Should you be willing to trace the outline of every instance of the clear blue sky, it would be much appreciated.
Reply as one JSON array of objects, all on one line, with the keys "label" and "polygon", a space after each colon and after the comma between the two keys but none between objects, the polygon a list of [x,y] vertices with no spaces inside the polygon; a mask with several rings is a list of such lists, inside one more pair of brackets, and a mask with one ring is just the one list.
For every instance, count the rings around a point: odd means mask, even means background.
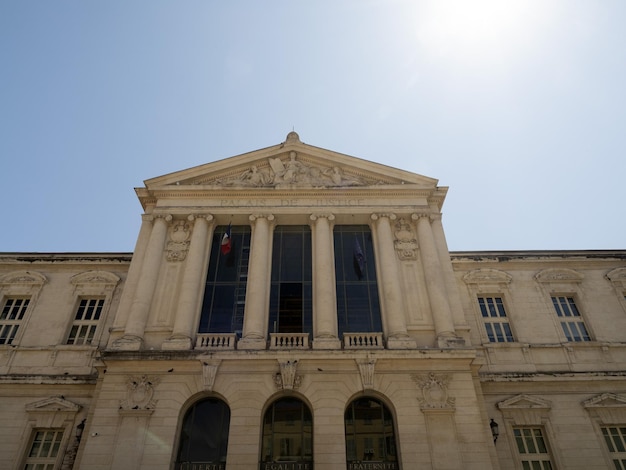
[{"label": "clear blue sky", "polygon": [[280,143],[293,127],[303,142],[432,177],[450,189],[443,209],[450,250],[600,249],[626,248],[626,2],[622,0],[487,0],[226,1],[34,1],[3,0],[0,4],[0,161],[2,216],[0,251],[52,252],[77,251],[133,251],[142,211],[133,189],[149,178]]}]

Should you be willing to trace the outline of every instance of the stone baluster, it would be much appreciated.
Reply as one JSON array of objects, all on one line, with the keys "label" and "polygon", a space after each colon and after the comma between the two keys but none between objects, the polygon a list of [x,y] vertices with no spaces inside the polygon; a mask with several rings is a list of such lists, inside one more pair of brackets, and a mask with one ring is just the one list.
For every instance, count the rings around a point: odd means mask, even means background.
[{"label": "stone baluster", "polygon": [[252,224],[252,231],[247,285],[242,338],[238,343],[238,349],[265,349],[268,317],[271,268],[272,234],[274,215],[269,215],[252,215],[248,218]]},{"label": "stone baluster", "polygon": [[314,214],[309,217],[313,222],[313,305],[313,349],[339,349],[341,344],[338,335],[335,277],[333,240],[332,227],[335,218],[333,214]]},{"label": "stone baluster", "polygon": [[387,347],[391,349],[406,349],[415,347],[417,342],[407,334],[404,301],[402,291],[402,286],[397,263],[391,224],[391,220],[395,220],[395,214],[373,214],[370,218],[374,221],[376,248],[376,261],[379,267],[380,278],[378,280],[382,287],[381,292],[381,300],[383,304],[384,324],[386,329]]},{"label": "stone baluster", "polygon": [[455,333],[452,313],[447,298],[447,294],[445,280],[430,221],[430,214],[413,214],[412,219],[417,221],[417,228],[418,238],[428,294],[431,306],[434,325],[437,339],[438,347],[449,347],[459,340]]},{"label": "stone baluster", "polygon": [[181,284],[178,306],[175,317],[172,336],[162,344],[162,349],[192,349],[193,330],[198,310],[200,295],[204,291],[202,285],[206,268],[205,262],[207,258],[206,250],[208,242],[212,237],[212,233],[209,233],[209,228],[213,229],[213,215],[189,215],[188,220],[194,224],[189,250]]},{"label": "stone baluster", "polygon": [[149,314],[152,300],[158,279],[167,233],[168,224],[172,219],[171,215],[155,215],[152,229],[146,250],[140,278],[136,289],[129,317],[125,329],[124,336],[113,343],[113,348],[123,350],[138,350],[142,348],[143,337]]}]

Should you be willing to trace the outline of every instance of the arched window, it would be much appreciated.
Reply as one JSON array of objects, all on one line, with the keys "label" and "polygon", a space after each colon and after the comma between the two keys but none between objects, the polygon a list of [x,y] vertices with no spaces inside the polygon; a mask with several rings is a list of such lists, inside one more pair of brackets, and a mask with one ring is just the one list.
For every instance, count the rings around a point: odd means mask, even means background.
[{"label": "arched window", "polygon": [[301,465],[297,467],[306,470],[312,468],[313,457],[312,452],[312,416],[308,406],[298,399],[289,397],[278,399],[266,411],[263,423],[263,439],[261,452],[262,470],[276,468],[268,464],[276,462],[294,462]]},{"label": "arched window", "polygon": [[195,468],[201,468],[197,464],[212,464],[215,469],[225,469],[228,442],[230,415],[229,407],[222,401],[216,398],[209,398],[198,402],[189,409],[184,418],[180,438],[179,448],[175,470],[191,470]]},{"label": "arched window", "polygon": [[365,461],[389,464],[383,468],[392,470],[397,468],[397,457],[393,418],[387,407],[378,399],[370,397],[365,397],[357,399],[350,403],[345,413],[346,455],[348,468],[357,468],[354,464]]}]

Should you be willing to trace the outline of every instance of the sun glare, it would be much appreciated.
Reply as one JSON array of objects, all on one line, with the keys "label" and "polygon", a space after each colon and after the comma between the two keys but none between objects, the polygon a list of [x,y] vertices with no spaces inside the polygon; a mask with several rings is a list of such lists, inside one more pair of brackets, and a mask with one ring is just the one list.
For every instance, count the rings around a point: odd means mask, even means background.
[{"label": "sun glare", "polygon": [[545,16],[547,8],[541,7],[539,3],[529,0],[525,1],[513,0],[433,0],[419,3],[416,13],[416,34],[420,46],[433,56],[446,59],[454,58],[460,60],[467,59],[473,61],[490,58],[503,54],[513,53],[532,42],[533,34],[533,23]]}]

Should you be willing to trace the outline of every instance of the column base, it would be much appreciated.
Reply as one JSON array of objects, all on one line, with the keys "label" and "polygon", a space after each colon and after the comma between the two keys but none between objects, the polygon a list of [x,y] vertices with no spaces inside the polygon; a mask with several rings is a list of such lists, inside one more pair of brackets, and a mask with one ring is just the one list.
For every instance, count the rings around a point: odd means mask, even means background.
[{"label": "column base", "polygon": [[137,351],[141,350],[143,342],[142,338],[134,336],[124,336],[112,342],[110,349],[114,350],[123,351]]},{"label": "column base", "polygon": [[312,349],[324,349],[328,350],[333,349],[341,349],[341,341],[337,338],[330,337],[326,338],[314,338],[312,344]]},{"label": "column base", "polygon": [[391,337],[387,338],[386,345],[387,343],[387,349],[414,349],[417,347],[417,343],[415,339],[408,336],[396,337]]},{"label": "column base", "polygon": [[237,349],[246,350],[263,350],[267,348],[267,340],[264,338],[243,338],[237,342]]},{"label": "column base", "polygon": [[161,346],[162,350],[188,350],[192,349],[192,342],[191,338],[187,337],[171,337],[163,342]]}]

